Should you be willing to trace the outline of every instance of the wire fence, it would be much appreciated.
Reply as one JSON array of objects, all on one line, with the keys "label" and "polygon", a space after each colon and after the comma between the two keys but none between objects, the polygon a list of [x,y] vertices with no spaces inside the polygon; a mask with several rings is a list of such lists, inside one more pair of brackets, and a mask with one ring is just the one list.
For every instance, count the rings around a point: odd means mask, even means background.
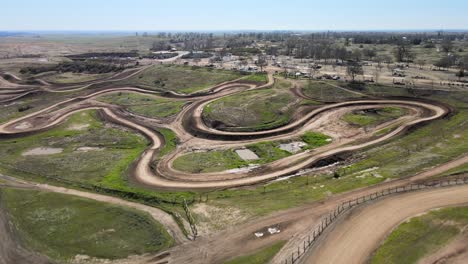
[{"label": "wire fence", "polygon": [[286,264],[293,264],[297,262],[318,239],[331,224],[342,214],[361,204],[387,196],[395,194],[404,193],[421,190],[439,188],[447,187],[451,186],[468,184],[468,175],[458,177],[445,180],[434,180],[421,183],[416,183],[389,188],[363,196],[343,202],[321,220],[320,224],[316,226],[303,242],[297,246],[297,251],[295,250],[291,252],[291,256],[285,259],[283,263]]}]

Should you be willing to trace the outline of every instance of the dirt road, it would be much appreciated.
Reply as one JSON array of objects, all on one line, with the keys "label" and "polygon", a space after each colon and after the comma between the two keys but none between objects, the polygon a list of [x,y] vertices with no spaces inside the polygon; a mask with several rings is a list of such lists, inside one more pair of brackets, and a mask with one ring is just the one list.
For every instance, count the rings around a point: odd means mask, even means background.
[{"label": "dirt road", "polygon": [[344,264],[364,263],[378,247],[383,240],[394,228],[407,219],[414,216],[436,208],[468,204],[468,186],[461,186],[421,191],[393,196],[377,201],[374,203],[353,209],[349,214],[340,218],[319,240],[317,244],[313,246],[304,259],[303,263]]}]

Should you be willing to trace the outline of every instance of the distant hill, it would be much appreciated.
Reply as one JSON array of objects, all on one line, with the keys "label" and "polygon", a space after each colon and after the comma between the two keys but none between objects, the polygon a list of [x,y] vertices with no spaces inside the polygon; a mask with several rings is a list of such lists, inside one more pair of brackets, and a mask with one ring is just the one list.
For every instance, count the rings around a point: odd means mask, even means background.
[{"label": "distant hill", "polygon": [[21,32],[12,32],[4,31],[0,31],[0,37],[16,36],[21,35],[25,35],[29,33]]}]

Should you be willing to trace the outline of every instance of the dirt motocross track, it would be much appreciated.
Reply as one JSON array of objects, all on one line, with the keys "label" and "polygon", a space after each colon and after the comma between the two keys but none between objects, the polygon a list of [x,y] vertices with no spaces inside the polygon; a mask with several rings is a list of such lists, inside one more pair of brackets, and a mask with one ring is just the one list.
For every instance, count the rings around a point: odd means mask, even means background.
[{"label": "dirt motocross track", "polygon": [[[294,173],[310,166],[320,160],[344,152],[349,152],[380,143],[404,132],[409,128],[416,125],[443,117],[450,110],[442,106],[426,102],[405,100],[360,100],[326,105],[310,112],[282,127],[264,131],[248,132],[231,132],[216,130],[205,125],[201,117],[204,106],[212,101],[247,90],[269,88],[274,82],[273,76],[269,75],[269,81],[266,85],[256,86],[251,84],[239,83],[235,81],[221,84],[210,89],[205,93],[186,95],[171,94],[172,97],[188,99],[191,103],[169,124],[161,124],[161,127],[171,128],[182,142],[176,151],[160,160],[154,172],[150,167],[156,153],[163,143],[162,136],[144,123],[144,119],[136,119],[122,109],[114,106],[98,102],[92,99],[103,94],[124,91],[134,93],[143,93],[158,94],[154,92],[132,87],[110,88],[70,99],[17,119],[8,122],[0,126],[0,137],[21,136],[49,129],[61,123],[73,113],[87,109],[100,109],[106,119],[137,131],[145,136],[151,141],[151,145],[142,155],[136,163],[132,174],[137,180],[146,185],[153,187],[173,190],[178,189],[203,189],[224,188],[254,184]],[[192,174],[177,171],[172,168],[172,161],[183,153],[185,149],[193,147],[208,146],[226,147],[266,140],[291,138],[314,128],[318,128],[318,124],[323,125],[323,116],[329,116],[335,112],[352,111],[357,109],[376,108],[385,106],[396,106],[409,109],[410,115],[400,119],[398,128],[380,137],[373,137],[371,133],[358,134],[350,138],[335,138],[334,143],[328,146],[312,151],[307,151],[267,165],[251,172],[235,174],[219,173]],[[388,127],[396,122],[390,122],[379,129]],[[361,143],[352,144],[359,139]],[[24,127],[20,124],[29,124]]]},{"label": "dirt motocross track", "polygon": [[[252,132],[230,132],[213,129],[205,124],[201,117],[204,106],[215,100],[249,90],[270,88],[274,83],[273,75],[269,74],[269,82],[263,85],[242,82],[237,80],[217,85],[204,91],[193,94],[162,93],[134,87],[114,87],[111,80],[107,86],[92,89],[93,83],[63,87],[48,85],[29,88],[49,92],[82,91],[83,95],[72,98],[0,125],[0,137],[6,138],[19,137],[51,129],[65,121],[71,114],[88,109],[98,109],[105,120],[133,129],[150,140],[151,144],[134,164],[132,174],[137,181],[152,188],[170,190],[216,189],[255,184],[295,173],[331,156],[354,151],[381,143],[404,133],[411,128],[444,117],[450,113],[451,109],[439,103],[405,98],[389,99],[364,99],[355,101],[327,104],[297,117],[285,126],[269,130]],[[302,241],[299,233],[313,226],[320,217],[343,200],[382,188],[428,177],[438,173],[437,168],[407,180],[388,182],[361,190],[340,195],[323,202],[281,212],[208,237],[202,237],[193,242],[186,242],[169,250],[169,255],[160,259],[174,263],[217,263],[231,256],[241,255],[280,240],[290,240],[274,259],[272,263],[282,263],[290,253],[289,249],[294,248],[297,241]],[[302,152],[260,167],[252,171],[234,174],[225,172],[192,174],[175,170],[172,166],[173,160],[194,148],[229,148],[262,141],[294,138],[310,130],[316,130],[330,135],[333,139],[332,143],[314,150]],[[134,115],[121,107],[99,102],[93,99],[99,96],[117,92],[141,93],[187,101],[188,103],[178,115],[168,120],[153,119]],[[395,106],[407,109],[407,115],[380,125],[369,131],[348,127],[337,120],[345,113],[356,110],[382,107]],[[155,159],[155,155],[164,143],[164,138],[151,127],[155,126],[173,129],[181,143],[175,151],[162,158],[154,169],[150,166]],[[276,225],[282,225],[282,231],[279,235],[256,240],[252,233]],[[462,158],[445,166],[442,171],[467,162],[467,157]],[[391,127],[397,127],[382,136],[375,136],[374,132]],[[18,92],[18,97],[28,92],[28,88],[22,88]],[[140,70],[127,74],[132,76]],[[100,83],[107,83],[102,80],[96,80]],[[115,81],[122,76],[116,76]]]}]

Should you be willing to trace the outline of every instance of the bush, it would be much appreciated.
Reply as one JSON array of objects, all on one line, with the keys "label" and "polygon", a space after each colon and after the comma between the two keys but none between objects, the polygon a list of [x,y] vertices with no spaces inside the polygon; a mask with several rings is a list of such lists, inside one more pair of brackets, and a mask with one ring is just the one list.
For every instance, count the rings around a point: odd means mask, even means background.
[{"label": "bush", "polygon": [[355,90],[362,91],[365,89],[365,84],[366,83],[357,81],[353,81],[349,83],[348,84],[347,86],[351,89]]},{"label": "bush", "polygon": [[122,66],[109,63],[102,63],[86,61],[74,61],[72,62],[63,62],[56,65],[51,66],[31,67],[21,68],[20,73],[24,74],[26,73],[37,74],[50,71],[65,72],[82,73],[97,74],[113,72],[120,71],[125,68]]}]

